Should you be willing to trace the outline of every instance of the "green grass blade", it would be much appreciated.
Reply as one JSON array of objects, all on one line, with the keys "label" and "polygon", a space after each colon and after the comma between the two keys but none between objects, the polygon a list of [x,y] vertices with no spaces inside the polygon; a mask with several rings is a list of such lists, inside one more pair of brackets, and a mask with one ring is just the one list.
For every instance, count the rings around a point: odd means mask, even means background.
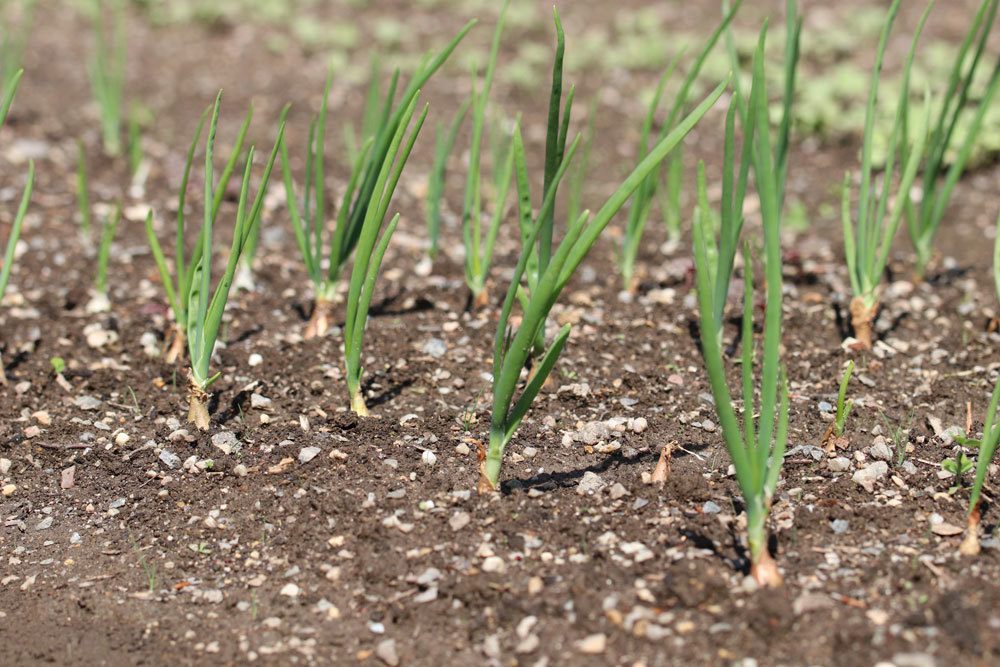
[{"label": "green grass blade", "polygon": [[16,246],[21,234],[24,220],[26,216],[34,186],[35,176],[34,162],[30,160],[27,180],[18,209],[11,227],[5,249],[3,266],[0,270],[0,298],[2,298],[7,286],[14,263]]}]

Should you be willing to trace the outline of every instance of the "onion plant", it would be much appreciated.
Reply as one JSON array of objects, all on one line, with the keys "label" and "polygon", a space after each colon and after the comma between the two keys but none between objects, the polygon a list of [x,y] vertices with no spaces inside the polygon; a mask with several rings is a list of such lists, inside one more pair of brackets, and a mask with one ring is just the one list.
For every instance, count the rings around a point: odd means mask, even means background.
[{"label": "onion plant", "polygon": [[463,238],[465,250],[465,279],[476,306],[484,306],[488,301],[487,281],[497,234],[503,218],[513,170],[513,151],[506,151],[508,159],[494,161],[494,193],[493,210],[484,238],[482,226],[483,191],[481,158],[489,95],[492,87],[508,3],[504,2],[501,9],[491,44],[491,48],[485,71],[477,86],[476,76],[472,76],[471,109],[472,125],[470,151],[462,218]]},{"label": "onion plant", "polygon": [[21,2],[0,2],[0,91],[6,91],[22,68],[23,58],[28,39],[30,35],[33,22],[36,0],[21,0]]},{"label": "onion plant", "polygon": [[366,416],[368,411],[362,390],[362,372],[361,358],[364,335],[375,285],[382,261],[400,217],[398,212],[382,231],[383,222],[397,184],[427,115],[426,105],[404,143],[404,136],[409,129],[417,101],[416,94],[410,100],[401,117],[385,153],[360,230],[351,273],[344,330],[344,349],[347,386],[352,410],[358,415]]},{"label": "onion plant", "polygon": [[204,193],[204,219],[199,239],[202,250],[194,268],[189,287],[188,347],[190,360],[189,379],[189,421],[203,431],[209,428],[208,401],[208,390],[221,375],[221,371],[211,375],[210,365],[233,278],[247,240],[254,226],[259,224],[264,197],[284,130],[284,118],[281,119],[275,143],[263,173],[256,195],[251,204],[248,199],[254,153],[254,147],[249,149],[243,175],[231,246],[224,274],[213,291],[211,287],[211,267],[213,256],[213,225],[216,214],[214,203],[219,192],[215,184],[214,145],[221,100],[221,91],[213,107],[206,145]]},{"label": "onion plant", "polygon": [[[909,234],[916,253],[916,270],[919,277],[923,276],[931,259],[934,239],[943,219],[955,186],[967,165],[985,118],[1000,87],[1000,55],[996,59],[984,91],[973,92],[973,86],[1000,4],[1000,0],[982,0],[956,56],[949,75],[947,87],[933,116],[925,154],[917,154],[922,161],[921,199],[918,206],[907,201],[907,220]],[[956,130],[962,117],[972,117],[963,138]]]},{"label": "onion plant", "polygon": [[[556,362],[570,334],[569,324],[560,329],[518,395],[521,374],[544,327],[548,314],[563,290],[608,224],[639,187],[659,166],[722,95],[727,85],[724,81],[652,148],[593,217],[588,210],[568,222],[564,236],[544,266],[539,264],[537,279],[526,296],[521,283],[527,276],[529,261],[536,256],[536,243],[552,215],[558,184],[565,175],[579,144],[578,136],[563,153],[547,186],[542,204],[536,216],[532,208],[524,157],[524,149],[519,127],[515,127],[513,149],[515,153],[521,225],[529,230],[523,239],[521,252],[503,304],[494,340],[493,377],[493,397],[488,450],[482,455],[478,488],[481,493],[498,490],[504,452]],[[514,326],[511,319],[513,307],[519,296],[522,310],[520,323]]]},{"label": "onion plant", "polygon": [[[777,171],[779,213],[783,211],[786,186],[794,100],[800,52],[801,33],[803,21],[798,9],[796,0],[786,0],[785,21],[785,33],[783,59],[781,113],[777,128],[777,135],[774,142],[774,154],[773,163]],[[730,25],[726,31],[727,48],[734,73],[740,71],[740,62]],[[739,77],[734,82],[734,94],[740,102],[738,106],[743,122],[747,121],[747,107],[743,99],[743,93]]]},{"label": "onion plant", "polygon": [[747,512],[747,533],[752,575],[761,586],[781,585],[781,575],[767,548],[767,520],[782,466],[788,431],[788,384],[780,357],[782,329],[782,268],[778,179],[771,146],[763,58],[766,28],[761,33],[753,65],[753,81],[749,101],[754,128],[753,167],[763,229],[766,270],[766,298],[759,400],[754,385],[753,269],[748,243],[744,247],[744,297],[741,371],[742,375],[743,423],[739,423],[728,386],[722,350],[711,333],[719,328],[710,254],[720,252],[713,234],[708,236],[704,225],[694,226],[694,249],[699,310],[701,322],[701,347],[717,414],[728,453],[732,461]]},{"label": "onion plant", "polygon": [[109,7],[105,6],[104,0],[92,0],[91,17],[94,39],[94,51],[89,68],[92,93],[100,112],[104,150],[109,155],[118,156],[122,149],[122,130],[126,51],[125,2],[121,0],[109,0]]},{"label": "onion plant", "polygon": [[[930,119],[929,97],[926,93],[920,129],[911,145],[907,146],[907,116],[909,112],[910,73],[918,40],[928,15],[926,10],[921,18],[903,68],[902,88],[893,124],[880,189],[876,181],[872,157],[881,68],[890,33],[900,5],[900,0],[893,1],[881,31],[867,101],[861,159],[860,184],[856,209],[852,212],[851,201],[852,187],[850,173],[844,176],[842,208],[845,254],[853,295],[850,305],[851,320],[858,348],[871,349],[873,325],[878,311],[880,282],[887,263],[892,243],[906,207],[926,143]],[[901,170],[894,204],[889,211],[897,161]]]},{"label": "onion plant", "polygon": [[[35,173],[34,164],[32,160],[29,165],[26,184],[6,242],[2,267],[0,267],[0,300],[5,292],[15,260],[15,252],[33,190]],[[18,86],[24,70],[20,70],[13,75],[0,104],[0,128],[4,124],[15,95]],[[0,384],[6,384],[6,377],[4,365],[0,353]]]},{"label": "onion plant", "polygon": [[698,269],[711,289],[712,319],[702,322],[701,337],[713,341],[721,350],[725,311],[740,238],[744,224],[743,207],[753,155],[756,126],[756,110],[751,108],[743,118],[743,144],[740,153],[740,164],[736,166],[736,125],[741,99],[734,95],[725,119],[723,166],[720,210],[718,215],[710,208],[704,164],[699,163],[697,175],[697,204],[692,230],[706,239],[715,239],[718,230],[718,242],[707,247],[706,263]]},{"label": "onion plant", "polygon": [[85,150],[82,140],[77,140],[77,147],[76,197],[78,213],[80,220],[81,231],[86,239],[90,238],[92,223],[92,215],[89,191],[89,183]]},{"label": "onion plant", "polygon": [[[233,279],[242,254],[253,227],[259,223],[264,197],[284,130],[284,119],[288,107],[283,111],[275,144],[265,168],[255,198],[250,202],[249,195],[254,149],[250,148],[243,173],[232,242],[223,276],[212,291],[213,230],[223,195],[240,150],[234,150],[219,181],[215,181],[214,149],[222,96],[221,90],[212,108],[206,142],[203,214],[203,223],[197,235],[189,263],[184,264],[185,242],[184,207],[187,184],[196,147],[205,122],[205,115],[200,119],[195,139],[189,151],[182,179],[177,222],[175,268],[176,279],[172,278],[164,254],[153,229],[152,211],[146,219],[147,234],[175,320],[173,348],[186,339],[190,361],[188,397],[189,403],[188,420],[204,431],[209,427],[208,390],[221,374],[210,374],[210,364]],[[245,123],[236,147],[241,146]],[[171,350],[174,360],[180,352]]]},{"label": "onion plant", "polygon": [[[175,363],[183,354],[187,344],[190,315],[193,311],[190,306],[191,288],[195,270],[199,265],[204,247],[200,234],[204,233],[205,227],[201,229],[192,249],[192,254],[189,262],[185,262],[186,239],[193,238],[185,229],[187,189],[194,159],[201,137],[206,119],[212,109],[207,109],[200,118],[195,135],[188,149],[179,189],[174,239],[175,243],[174,276],[170,275],[164,254],[155,233],[151,216],[145,221],[148,241],[159,268],[173,322],[167,337],[164,361],[169,364]],[[211,201],[213,222],[217,218],[224,196],[241,155],[253,113],[252,106],[246,114],[214,191],[214,196]]]},{"label": "onion plant", "polygon": [[998,300],[1000,300],[1000,216],[998,216],[996,223],[993,263],[993,271],[994,283]]},{"label": "onion plant", "polygon": [[112,209],[102,223],[97,256],[93,295],[86,308],[89,313],[104,312],[110,309],[110,302],[108,296],[108,290],[107,275],[111,248],[121,217],[121,205],[119,201]]},{"label": "onion plant", "polygon": [[[566,145],[573,102],[575,95],[575,87],[570,87],[563,102],[563,64],[565,52],[565,35],[557,9],[553,9],[553,17],[556,34],[556,49],[553,64],[548,108],[542,193],[543,199],[551,197],[553,203],[548,207],[543,207],[539,213],[537,234],[533,234],[532,198],[523,145],[519,133],[515,132],[512,142],[515,177],[518,195],[519,225],[522,244],[522,253],[527,252],[523,274],[525,286],[516,290],[522,309],[527,310],[529,295],[537,291],[552,255],[554,210],[561,178],[555,178],[566,153]],[[535,330],[535,338],[529,354],[532,361],[545,351],[546,310],[542,315],[543,321]],[[532,375],[538,369],[532,364]]]},{"label": "onion plant", "polygon": [[387,158],[391,157],[390,146],[404,115],[421,88],[444,63],[474,24],[470,21],[439,53],[425,55],[397,102],[396,97],[400,74],[397,68],[383,98],[374,77],[366,107],[377,111],[365,111],[361,147],[350,151],[353,155],[351,174],[333,224],[327,225],[331,213],[327,206],[325,174],[326,119],[332,75],[328,78],[319,114],[311,123],[306,154],[305,186],[301,200],[296,194],[286,144],[281,142],[281,160],[288,208],[297,243],[314,292],[312,315],[303,333],[306,339],[325,335],[332,325],[334,299],[343,269],[358,245],[369,209],[378,204],[381,193],[375,192],[379,174]]},{"label": "onion plant", "polygon": [[849,382],[855,367],[853,360],[849,360],[847,364],[839,385],[836,407],[835,418],[833,425],[833,431],[837,437],[842,437],[846,426],[847,419],[853,407],[853,401],[846,399]]},{"label": "onion plant", "polygon": [[[657,168],[637,191],[630,206],[619,256],[619,266],[625,289],[634,292],[637,287],[635,264],[645,227],[658,192],[663,186],[662,168]],[[737,0],[725,14],[721,22],[709,37],[683,80],[656,138],[657,142],[673,129],[687,105],[691,90],[707,58],[740,7],[742,0]],[[679,147],[670,156],[665,165],[667,172],[667,183],[666,196],[660,199],[671,240],[676,241],[679,237],[680,205],[683,171],[683,147]],[[655,90],[641,128],[637,162],[642,161],[649,151],[656,114],[661,104],[665,89],[683,54],[681,52],[669,63]]]},{"label": "onion plant", "polygon": [[997,379],[985,419],[982,438],[976,440],[970,438],[971,434],[956,439],[964,446],[972,446],[978,449],[974,480],[968,510],[968,522],[966,535],[960,547],[962,553],[968,555],[977,555],[980,551],[978,532],[981,515],[980,508],[982,491],[994,455],[1000,442],[1000,424],[997,420],[997,411],[1000,400],[1000,378]]},{"label": "onion plant", "polygon": [[436,258],[439,248],[440,230],[442,219],[441,203],[444,195],[448,160],[452,153],[459,133],[469,109],[471,100],[467,100],[460,105],[447,129],[440,121],[436,126],[434,159],[428,179],[428,186],[426,198],[426,210],[429,242],[428,255],[432,261]]}]

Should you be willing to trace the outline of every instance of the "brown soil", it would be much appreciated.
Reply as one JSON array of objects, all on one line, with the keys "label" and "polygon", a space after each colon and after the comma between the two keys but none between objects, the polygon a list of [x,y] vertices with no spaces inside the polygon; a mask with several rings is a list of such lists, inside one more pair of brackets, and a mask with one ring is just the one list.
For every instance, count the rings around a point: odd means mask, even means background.
[{"label": "brown soil", "polygon": [[[207,434],[185,426],[185,371],[146,353],[161,351],[169,322],[139,214],[124,223],[112,265],[112,313],[84,315],[92,266],[73,222],[74,142],[79,135],[94,149],[90,168],[95,201],[110,201],[121,189],[123,166],[101,158],[83,67],[86,40],[64,38],[85,28],[74,15],[45,6],[28,57],[28,75],[1,142],[6,147],[29,137],[45,146],[25,244],[1,318],[8,383],[0,399],[1,483],[17,488],[0,499],[0,642],[4,664],[391,664],[387,640],[405,665],[557,664],[719,665],[753,657],[760,665],[989,665],[1000,660],[997,512],[983,505],[983,552],[974,559],[957,555],[961,534],[942,536],[940,523],[964,527],[967,495],[939,475],[941,460],[954,454],[934,426],[964,425],[967,400],[981,426],[1000,338],[983,330],[997,308],[988,271],[999,169],[971,173],[959,186],[935,275],[920,285],[897,279],[883,297],[871,352],[855,353],[854,408],[840,449],[848,468],[835,473],[821,445],[830,417],[818,406],[835,400],[849,313],[837,219],[822,217],[821,205],[840,201],[831,188],[853,163],[855,146],[796,146],[788,188],[813,214],[809,232],[787,237],[785,347],[793,397],[789,450],[772,517],[773,551],[786,585],[776,590],[755,590],[739,538],[741,501],[718,433],[697,346],[688,252],[666,257],[657,250],[666,235],[653,223],[640,260],[646,268],[636,296],[619,294],[613,230],[594,250],[555,310],[553,320],[576,324],[549,390],[540,397],[509,448],[501,493],[478,496],[477,441],[486,437],[495,303],[469,312],[455,227],[444,228],[442,256],[430,276],[421,277],[422,203],[417,196],[433,142],[422,140],[395,201],[404,218],[386,261],[365,343],[366,400],[373,416],[362,420],[349,412],[338,332],[303,342],[311,296],[283,210],[267,219],[255,269],[256,291],[235,293],[225,321]],[[189,133],[218,86],[227,86],[221,142],[231,141],[249,98],[256,100],[255,141],[270,147],[273,118],[290,99],[290,147],[301,148],[324,74],[324,64],[294,50],[278,55],[249,48],[271,28],[149,28],[136,19],[130,89],[152,107],[159,122],[146,139],[152,173],[142,202],[154,206],[166,235]],[[625,162],[642,109],[631,100],[610,117],[594,148],[595,164]],[[563,437],[584,422],[643,417],[647,424],[586,444]],[[459,67],[432,82],[425,97],[447,113],[467,87]],[[691,157],[718,162],[718,113],[691,134]],[[524,109],[533,165],[540,164],[544,108],[513,97],[503,102]],[[888,471],[868,492],[852,480],[885,439],[892,453]],[[512,219],[496,253],[494,298],[516,253]],[[602,3],[579,3],[564,9],[568,32],[611,11]],[[626,95],[651,81],[583,79],[584,91]],[[465,17],[426,11],[435,44]],[[617,169],[595,169],[588,200],[613,187]],[[663,486],[645,482],[671,442],[670,475]],[[2,160],[0,176],[20,189],[25,165]],[[361,105],[363,87],[344,87],[345,119]],[[911,256],[901,236],[893,277],[908,276]],[[65,357],[70,393],[53,377],[49,358]],[[5,190],[0,220],[6,233],[12,206]],[[588,495],[589,473],[598,474],[604,487]],[[107,340],[97,348],[87,343],[96,328]],[[908,7],[903,25],[912,25],[918,7]]]}]

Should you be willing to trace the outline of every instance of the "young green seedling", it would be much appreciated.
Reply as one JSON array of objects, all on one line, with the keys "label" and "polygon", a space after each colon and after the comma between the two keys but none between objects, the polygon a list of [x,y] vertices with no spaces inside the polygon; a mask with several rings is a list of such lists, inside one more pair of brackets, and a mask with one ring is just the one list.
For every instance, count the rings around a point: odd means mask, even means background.
[{"label": "young green seedling", "polygon": [[834,426],[834,431],[837,436],[842,438],[846,424],[846,421],[853,406],[853,401],[845,399],[850,379],[854,369],[854,364],[853,360],[849,360],[846,367],[839,386],[835,417]]},{"label": "young green seedling", "polygon": [[[30,161],[25,187],[7,239],[2,266],[0,270],[0,301],[2,299],[9,281],[15,258],[15,253],[34,186],[35,171],[34,162]],[[24,70],[20,70],[13,76],[0,105],[0,128],[5,121]],[[0,385],[6,385],[7,381],[4,363],[0,352]]]},{"label": "young green seedling", "polygon": [[21,2],[0,2],[0,92],[6,92],[22,68],[23,58],[27,42],[30,36],[33,23],[36,0],[21,0]]},{"label": "young green seedling", "polygon": [[189,288],[188,346],[190,358],[188,399],[189,403],[188,420],[201,430],[209,428],[208,389],[221,377],[221,372],[210,373],[210,365],[223,315],[237,266],[253,227],[259,223],[264,197],[284,131],[284,111],[281,119],[275,143],[263,173],[256,195],[251,204],[248,197],[253,163],[254,147],[250,147],[243,175],[231,246],[224,275],[212,291],[211,268],[213,257],[213,224],[216,213],[213,204],[218,193],[215,183],[214,146],[221,101],[221,90],[213,108],[206,145],[204,199],[204,219],[199,238],[202,251],[194,265],[193,275]]},{"label": "young green seedling", "polygon": [[89,69],[92,93],[100,112],[104,150],[108,155],[117,156],[121,153],[122,115],[124,95],[126,52],[125,4],[123,0],[109,0],[110,7],[106,9],[104,0],[93,0],[90,10],[94,43],[94,50]]},{"label": "young green seedling", "polygon": [[90,240],[92,224],[92,215],[89,191],[89,182],[86,161],[86,154],[82,140],[77,140],[77,164],[76,187],[78,213],[80,220],[81,231],[86,240]]},{"label": "young green seedling", "polygon": [[436,258],[439,248],[440,230],[442,219],[442,203],[445,187],[448,160],[453,151],[459,132],[470,107],[471,100],[466,100],[459,108],[447,129],[439,122],[436,127],[434,159],[428,179],[428,186],[426,204],[426,210],[429,240],[428,251],[428,256],[432,261]]},{"label": "young green seedling", "polygon": [[826,431],[822,440],[826,447],[828,453],[832,453],[835,449],[839,439],[842,439],[848,416],[853,406],[853,401],[845,399],[850,379],[855,367],[853,360],[848,360],[844,372],[840,381],[836,405],[835,418]]},{"label": "young green seedling", "polygon": [[710,299],[714,318],[709,322],[702,322],[701,336],[711,339],[721,350],[724,319],[739,241],[744,222],[743,207],[752,162],[756,127],[756,109],[751,109],[743,115],[743,144],[740,157],[740,165],[736,167],[736,124],[741,100],[735,95],[725,117],[723,165],[720,208],[718,215],[710,208],[704,163],[700,163],[697,174],[697,204],[693,224],[694,231],[705,240],[707,265],[701,269],[711,290],[704,298]]},{"label": "young green seedling", "polygon": [[[625,289],[634,293],[638,286],[635,265],[645,227],[658,192],[662,189],[662,168],[658,168],[639,188],[631,204],[620,251],[619,266]],[[657,137],[657,141],[672,129],[686,106],[692,88],[712,50],[740,7],[742,0],[737,0],[707,40],[681,84]],[[671,240],[677,241],[680,231],[680,198],[683,180],[683,145],[671,154],[665,164],[667,171],[667,189],[661,202]],[[663,97],[666,86],[684,52],[680,52],[668,65],[656,88],[642,126],[637,160],[641,161],[648,152],[655,116]]]},{"label": "young green seedling", "polygon": [[[526,278],[529,261],[536,255],[535,244],[551,217],[559,182],[564,177],[579,143],[578,136],[562,155],[547,187],[541,207],[535,217],[531,203],[523,145],[519,126],[514,130],[514,148],[522,229],[528,230],[523,239],[521,252],[502,307],[494,342],[493,377],[493,396],[488,449],[481,453],[479,491],[483,493],[498,490],[504,452],[556,362],[570,334],[570,325],[562,327],[534,369],[531,376],[515,400],[522,370],[532,357],[532,350],[543,330],[548,315],[559,296],[602,232],[628,200],[721,96],[727,84],[723,82],[658,142],[592,218],[587,210],[576,219],[568,221],[566,232],[556,249],[539,273],[529,295],[525,296],[521,281]],[[515,300],[520,300],[522,313],[520,323],[514,328],[510,321]]]},{"label": "young green seedling", "polygon": [[780,358],[782,319],[782,265],[777,171],[773,162],[768,117],[763,60],[766,26],[761,34],[753,65],[753,81],[749,102],[754,125],[753,165],[763,227],[766,264],[766,299],[759,404],[755,400],[754,382],[753,273],[748,243],[744,251],[744,296],[742,356],[743,425],[738,422],[727,382],[722,350],[712,332],[719,328],[709,255],[711,242],[706,238],[704,225],[694,226],[694,250],[698,299],[701,323],[701,347],[717,414],[727,448],[746,507],[747,533],[752,575],[761,586],[779,586],[783,581],[767,547],[767,520],[782,466],[788,431],[788,384]]},{"label": "young green seedling", "polygon": [[417,102],[416,95],[410,101],[402,116],[386,152],[372,194],[372,205],[368,207],[360,232],[351,273],[344,331],[344,349],[347,384],[352,411],[361,416],[369,415],[361,384],[362,373],[361,358],[364,334],[379,269],[400,217],[397,212],[383,232],[382,227],[394,191],[427,115],[426,105],[405,143],[403,139],[408,130]]},{"label": "young green seedling", "polygon": [[[842,208],[845,254],[853,295],[850,305],[851,321],[859,349],[871,349],[873,326],[878,310],[880,285],[894,237],[901,221],[925,146],[930,119],[929,96],[925,95],[921,127],[911,146],[907,146],[906,118],[909,112],[909,80],[917,43],[928,15],[926,10],[921,18],[903,68],[902,88],[891,134],[880,191],[875,177],[872,157],[880,75],[890,32],[900,5],[900,0],[893,0],[880,35],[866,109],[858,202],[855,212],[851,207],[852,187],[850,173],[844,176]],[[890,213],[889,208],[897,160],[902,166],[895,200]]]},{"label": "young green seedling", "polygon": [[[994,284],[998,301],[1000,301],[1000,216],[998,216],[996,223],[993,262],[993,270]],[[991,330],[1000,329],[1000,316],[997,316],[990,327]]]},{"label": "young green seedling", "polygon": [[209,428],[208,390],[222,373],[210,374],[210,364],[230,290],[239,261],[252,230],[259,222],[264,196],[284,132],[287,106],[282,112],[276,141],[264,170],[257,193],[252,202],[248,200],[254,152],[253,146],[248,152],[242,179],[232,243],[228,256],[225,272],[213,291],[211,285],[213,250],[213,228],[231,171],[241,150],[242,140],[250,115],[241,129],[241,136],[217,184],[215,180],[214,149],[222,95],[220,90],[212,109],[206,146],[203,221],[189,264],[184,263],[184,207],[187,183],[193,158],[205,119],[203,115],[189,153],[182,179],[177,221],[175,266],[176,282],[172,279],[161,247],[155,236],[152,211],[146,218],[147,235],[175,320],[175,336],[171,348],[186,340],[190,358],[188,397],[189,403],[188,420],[202,430]]},{"label": "young green seedling", "polygon": [[570,167],[566,178],[568,182],[566,202],[566,220],[577,220],[582,209],[584,190],[589,170],[594,137],[596,130],[597,106],[597,99],[593,98],[588,111],[588,120],[579,151],[579,156]]},{"label": "young green seedling", "polygon": [[327,82],[319,114],[312,122],[306,154],[306,169],[304,189],[301,199],[296,196],[286,144],[281,142],[281,160],[288,208],[298,246],[313,288],[314,302],[311,317],[302,334],[306,339],[324,336],[332,325],[335,295],[343,269],[356,249],[369,208],[378,204],[381,194],[376,192],[378,176],[389,154],[390,144],[410,103],[415,99],[420,89],[443,64],[475,23],[471,21],[440,52],[424,55],[398,101],[396,95],[400,74],[397,68],[384,97],[380,93],[375,66],[362,128],[362,146],[348,151],[353,156],[351,173],[333,225],[326,224],[332,216],[326,201],[325,162],[326,120],[332,73]]},{"label": "young green seedling", "polygon": [[[205,231],[203,226],[197,237],[185,231],[187,190],[194,157],[200,141],[205,121],[211,109],[202,114],[194,137],[187,152],[179,190],[174,239],[175,243],[174,276],[171,276],[164,254],[154,231],[152,216],[147,217],[146,224],[147,238],[160,272],[173,322],[167,336],[167,343],[163,360],[169,364],[175,363],[183,354],[186,347],[191,310],[190,305],[191,286],[195,270],[199,263],[203,249],[201,234]],[[215,196],[212,202],[212,220],[216,219],[229,183],[241,155],[253,112],[251,107],[245,117],[215,190]],[[185,250],[190,238],[195,238],[190,261],[185,263]]]},{"label": "young green seedling", "polygon": [[118,202],[102,223],[100,239],[98,249],[96,270],[93,294],[85,309],[89,313],[107,312],[110,308],[110,302],[108,297],[107,276],[111,245],[114,239],[121,217],[121,203]]},{"label": "young green seedling", "polygon": [[993,457],[1000,443],[1000,423],[997,419],[998,404],[1000,404],[1000,378],[998,378],[993,391],[984,424],[982,437],[977,440],[966,437],[955,438],[963,446],[977,447],[978,451],[975,469],[975,475],[968,508],[968,524],[965,538],[960,547],[960,552],[966,555],[977,555],[981,550],[978,533],[981,516],[980,506],[982,493]]},{"label": "young green seedling", "polygon": [[[785,23],[785,38],[783,58],[781,115],[777,128],[777,136],[774,142],[774,155],[773,160],[777,173],[779,212],[783,211],[788,167],[788,157],[791,140],[791,131],[793,116],[793,106],[800,53],[800,45],[803,20],[799,13],[796,0],[786,0]],[[726,30],[726,42],[732,68],[734,72],[740,72],[740,61],[730,23]],[[745,124],[748,112],[744,99],[740,79],[736,77],[734,87],[734,95],[739,103],[737,107]]]},{"label": "young green seedling", "polygon": [[[906,212],[909,234],[916,253],[916,270],[918,277],[923,277],[932,257],[934,239],[941,225],[955,187],[969,161],[974,146],[979,137],[985,118],[1000,87],[1000,55],[996,60],[984,91],[973,91],[972,87],[1000,6],[1000,0],[982,0],[956,56],[949,76],[947,88],[930,124],[931,130],[925,153],[918,154],[922,173],[920,204],[916,206],[908,199]],[[960,120],[971,113],[971,121],[964,135],[955,132]]]},{"label": "young green seedling", "polygon": [[469,164],[462,217],[463,235],[465,250],[465,278],[472,295],[475,306],[482,307],[488,303],[487,280],[498,230],[503,218],[513,170],[513,151],[507,151],[508,159],[501,164],[494,164],[494,175],[496,188],[491,219],[484,239],[482,227],[482,197],[481,158],[488,101],[494,77],[506,12],[509,3],[505,1],[500,11],[485,72],[478,83],[474,75],[471,96],[471,108],[472,126]]}]

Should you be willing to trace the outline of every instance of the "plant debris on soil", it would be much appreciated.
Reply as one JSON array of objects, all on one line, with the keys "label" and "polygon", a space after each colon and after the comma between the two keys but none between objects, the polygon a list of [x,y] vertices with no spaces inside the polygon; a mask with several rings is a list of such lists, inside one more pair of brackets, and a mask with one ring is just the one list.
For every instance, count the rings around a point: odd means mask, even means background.
[{"label": "plant debris on soil", "polygon": [[[385,260],[362,353],[370,418],[350,413],[341,362],[340,302],[329,335],[303,340],[311,298],[277,179],[272,179],[254,271],[254,290],[234,290],[222,329],[208,433],[185,424],[185,370],[160,358],[170,323],[142,225],[149,206],[169,230],[186,147],[198,116],[220,86],[227,90],[219,144],[231,141],[247,103],[255,102],[254,140],[269,147],[278,112],[290,100],[289,146],[304,146],[328,64],[304,49],[259,50],[278,29],[268,25],[155,26],[131,15],[128,91],[149,105],[157,121],[143,139],[150,170],[144,188],[128,193],[109,271],[110,312],[86,312],[94,260],[79,239],[74,192],[77,137],[93,148],[89,168],[94,201],[111,202],[127,182],[122,165],[99,156],[100,132],[86,82],[86,21],[69,10],[42,3],[26,56],[26,78],[0,139],[0,222],[5,236],[29,156],[38,163],[38,182],[0,321],[9,381],[0,398],[0,661],[5,665],[265,664],[452,665],[872,665],[918,667],[1000,664],[1000,546],[995,509],[985,506],[981,556],[959,556],[968,495],[940,463],[953,455],[971,401],[974,430],[1000,364],[1000,336],[984,326],[998,311],[989,268],[1000,168],[988,163],[967,174],[957,189],[929,281],[910,281],[911,251],[899,236],[871,352],[844,350],[850,294],[842,258],[836,187],[855,160],[858,137],[832,143],[799,137],[790,157],[789,194],[809,211],[809,228],[785,234],[785,356],[792,394],[788,451],[771,516],[772,547],[785,578],[782,589],[758,590],[739,539],[744,516],[701,364],[688,243],[665,254],[663,226],[650,223],[636,295],[620,291],[613,224],[553,310],[550,326],[575,325],[552,377],[510,445],[501,493],[479,496],[477,453],[487,435],[491,363],[498,304],[468,309],[458,220],[463,177],[448,182],[440,256],[427,271],[422,193],[434,149],[429,135],[420,139],[392,204],[403,217]],[[631,156],[644,106],[636,92],[657,78],[615,69],[616,75],[577,75],[579,100],[596,97],[615,112],[598,123],[588,200],[611,188]],[[467,18],[435,5],[390,3],[401,17],[412,11],[425,48],[440,46]],[[503,85],[502,53],[496,92],[506,108],[520,108],[533,165],[541,164],[546,109]],[[460,63],[439,73],[423,92],[435,118],[448,119],[469,88],[467,69]],[[720,166],[722,111],[716,109],[687,138],[689,157]],[[580,2],[562,8],[571,52],[591,21],[612,16],[618,3]],[[844,435],[826,450],[843,365],[849,357],[857,363],[849,393],[853,406]],[[512,216],[498,242],[491,294],[501,296],[520,245]],[[331,119],[359,118],[365,86],[335,80]],[[336,4],[346,20],[376,22],[382,10]],[[708,31],[718,18],[714,4],[684,19]],[[338,193],[350,165],[337,154],[329,181]],[[911,30],[923,6],[905,7],[900,20]],[[906,39],[891,47],[889,67],[899,66]],[[847,2],[825,11],[848,14],[863,2]],[[945,19],[927,33],[953,38]],[[548,33],[518,30],[547,46]],[[232,219],[238,191],[224,203]]]}]

